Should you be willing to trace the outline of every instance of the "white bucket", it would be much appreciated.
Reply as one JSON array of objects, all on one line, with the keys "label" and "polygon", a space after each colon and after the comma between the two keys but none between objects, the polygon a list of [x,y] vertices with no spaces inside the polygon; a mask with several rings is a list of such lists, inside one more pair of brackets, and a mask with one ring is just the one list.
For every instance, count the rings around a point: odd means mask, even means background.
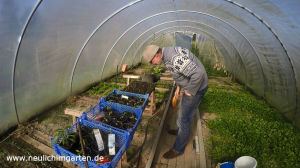
[{"label": "white bucket", "polygon": [[243,157],[239,157],[235,162],[235,168],[256,168],[257,164],[257,162],[253,157],[247,156],[241,156]]}]

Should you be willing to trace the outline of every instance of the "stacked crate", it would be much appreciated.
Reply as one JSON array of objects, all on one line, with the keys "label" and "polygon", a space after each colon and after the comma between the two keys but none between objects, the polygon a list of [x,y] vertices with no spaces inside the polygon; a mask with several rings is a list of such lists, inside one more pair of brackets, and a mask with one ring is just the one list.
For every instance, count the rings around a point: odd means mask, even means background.
[{"label": "stacked crate", "polygon": [[[67,132],[76,132],[77,128],[76,124],[79,122],[82,125],[93,129],[97,128],[101,131],[108,133],[112,133],[116,135],[116,145],[119,149],[113,159],[108,163],[97,165],[95,161],[89,161],[88,163],[89,167],[107,168],[111,168],[116,167],[122,156],[129,146],[134,135],[136,129],[142,118],[142,114],[145,108],[148,103],[149,94],[139,94],[121,91],[115,89],[115,90],[102,99],[100,99],[99,103],[88,111],[83,113]],[[100,116],[104,114],[103,109],[109,107],[114,111],[120,114],[127,112],[132,112],[137,119],[133,127],[125,130],[112,126],[96,120],[96,117],[100,115]],[[117,103],[108,101],[110,97],[117,94],[124,96],[131,96],[139,98],[144,99],[141,105],[137,107],[133,107],[122,104]],[[71,156],[75,157],[77,155],[67,150],[60,146],[59,141],[53,145],[54,150],[57,155],[62,156]],[[84,161],[81,159],[74,161],[70,161],[79,166],[84,167]],[[54,139],[52,137],[51,141]]]}]

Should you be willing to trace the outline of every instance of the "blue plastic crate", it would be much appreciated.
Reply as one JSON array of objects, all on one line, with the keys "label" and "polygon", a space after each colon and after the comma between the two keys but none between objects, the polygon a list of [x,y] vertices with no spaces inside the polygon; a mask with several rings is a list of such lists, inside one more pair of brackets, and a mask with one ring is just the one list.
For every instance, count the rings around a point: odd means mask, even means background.
[{"label": "blue plastic crate", "polygon": [[[115,134],[116,139],[115,146],[120,148],[119,149],[111,162],[99,165],[96,164],[96,161],[88,161],[88,165],[89,167],[98,168],[112,168],[116,167],[126,149],[129,139],[129,133],[125,131],[119,131],[105,127],[101,125],[98,125],[88,121],[84,120],[80,117],[72,126],[67,132],[68,133],[77,131],[77,124],[79,121],[82,126],[86,126],[92,129],[99,129],[103,132],[107,133],[111,133]],[[76,160],[69,160],[73,163],[79,166],[84,167],[85,167],[85,163],[83,159],[83,157],[77,155],[65,149],[58,144],[60,143],[56,143],[52,146],[54,150],[57,155],[72,158],[79,158]],[[53,139],[54,138],[51,138],[51,143]]]},{"label": "blue plastic crate", "polygon": [[95,116],[96,117],[102,113],[103,113],[103,109],[107,107],[111,107],[112,109],[113,110],[121,114],[122,113],[126,111],[133,112],[134,114],[137,118],[137,120],[133,128],[130,128],[126,130],[125,131],[129,132],[129,140],[126,149],[128,148],[133,137],[136,129],[138,125],[141,121],[142,115],[142,110],[140,109],[136,109],[128,108],[128,106],[124,106],[123,108],[118,109],[117,106],[115,106],[111,104],[104,101],[104,99],[101,99],[97,105],[96,105],[87,112],[84,112],[83,115],[82,114],[84,120],[87,120],[96,124],[99,124],[105,126],[105,127],[113,129],[117,131],[124,131],[124,130],[117,128],[112,126],[95,120]]},{"label": "blue plastic crate", "polygon": [[[146,95],[133,93],[128,92],[120,91],[116,89],[114,89],[113,92],[112,92],[105,97],[104,100],[109,106],[110,104],[110,107],[114,107],[116,109],[120,109],[125,108],[134,110],[141,109],[142,111],[143,112],[145,108],[148,103],[149,94],[144,94]],[[127,106],[122,104],[116,103],[111,102],[107,101],[107,98],[113,95],[115,95],[116,94],[121,94],[127,96],[134,96],[139,98],[143,98],[145,99],[143,104],[141,106],[135,107]]]},{"label": "blue plastic crate", "polygon": [[220,164],[220,168],[234,168],[234,163],[230,162],[225,162]]}]

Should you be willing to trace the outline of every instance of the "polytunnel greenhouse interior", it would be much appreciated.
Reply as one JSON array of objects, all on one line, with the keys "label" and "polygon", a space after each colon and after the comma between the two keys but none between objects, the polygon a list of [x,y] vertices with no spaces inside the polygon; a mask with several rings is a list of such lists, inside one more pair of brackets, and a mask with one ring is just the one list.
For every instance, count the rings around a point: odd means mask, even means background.
[{"label": "polytunnel greenhouse interior", "polygon": [[[143,51],[147,45],[154,44],[161,47],[180,46],[197,52],[200,56],[202,62],[209,62],[214,69],[222,69],[231,80],[238,83],[245,88],[254,96],[264,101],[272,108],[278,110],[285,122],[292,126],[299,134],[300,126],[300,19],[300,1],[294,0],[151,0],[62,0],[0,0],[0,7],[0,110],[0,133],[3,139],[12,133],[20,124],[32,121],[34,117],[44,114],[50,109],[66,101],[68,97],[80,94],[88,89],[121,73],[123,64],[127,64],[127,69],[141,67]],[[294,163],[300,166],[299,159]],[[299,138],[291,140],[300,142]]]}]

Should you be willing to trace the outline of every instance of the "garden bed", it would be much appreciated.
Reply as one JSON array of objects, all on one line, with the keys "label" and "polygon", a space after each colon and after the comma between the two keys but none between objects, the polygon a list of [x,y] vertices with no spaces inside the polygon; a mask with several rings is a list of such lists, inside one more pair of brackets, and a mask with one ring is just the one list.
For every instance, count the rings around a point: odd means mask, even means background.
[{"label": "garden bed", "polygon": [[300,132],[289,123],[284,120],[281,113],[269,105],[262,99],[253,95],[243,86],[231,81],[227,75],[227,71],[223,69],[225,66],[213,66],[211,61],[203,59],[208,52],[203,51],[199,53],[197,48],[193,45],[191,50],[202,62],[205,67],[209,79],[208,90],[199,106],[206,153],[207,159],[207,168],[215,168],[217,164],[227,161],[233,162],[238,158],[245,155],[254,157],[257,160],[259,168],[280,168],[284,167],[289,168],[300,167]]},{"label": "garden bed", "polygon": [[152,83],[145,82],[139,81],[133,81],[135,82],[131,82],[124,90],[124,91],[133,93],[142,94],[148,94],[150,95],[155,88],[155,85]]},{"label": "garden bed", "polygon": [[234,162],[238,157],[246,155],[254,157],[258,162],[258,167],[272,167],[276,168],[287,167],[300,167],[300,133],[283,119],[282,115],[275,109],[269,106],[265,101],[254,96],[248,91],[240,85],[230,82],[229,78],[219,77],[214,77],[214,79],[209,81],[209,88],[202,101],[200,108],[202,119],[204,139],[208,160],[207,158],[208,167],[215,167],[217,163],[228,161]]}]

